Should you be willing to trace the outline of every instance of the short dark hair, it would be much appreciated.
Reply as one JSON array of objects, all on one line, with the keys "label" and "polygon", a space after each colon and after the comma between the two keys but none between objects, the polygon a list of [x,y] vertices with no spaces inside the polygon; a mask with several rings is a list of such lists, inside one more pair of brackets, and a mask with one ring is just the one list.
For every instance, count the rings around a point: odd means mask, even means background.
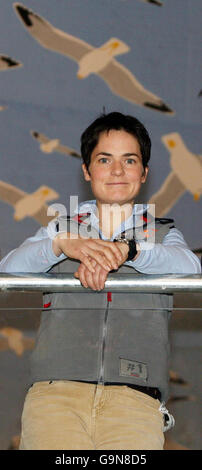
[{"label": "short dark hair", "polygon": [[81,154],[83,161],[88,171],[91,159],[91,155],[94,149],[98,142],[100,134],[103,132],[108,132],[111,130],[123,130],[134,136],[137,139],[140,146],[141,153],[143,166],[144,168],[148,166],[148,162],[150,158],[151,148],[151,141],[148,133],[145,127],[139,120],[134,117],[129,115],[125,115],[119,112],[112,112],[108,114],[102,114],[88,126],[81,136]]}]

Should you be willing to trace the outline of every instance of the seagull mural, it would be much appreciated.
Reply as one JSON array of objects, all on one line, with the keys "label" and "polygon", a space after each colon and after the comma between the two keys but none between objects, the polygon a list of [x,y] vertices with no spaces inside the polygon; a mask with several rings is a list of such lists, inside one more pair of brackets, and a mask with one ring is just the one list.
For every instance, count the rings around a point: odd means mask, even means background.
[{"label": "seagull mural", "polygon": [[192,194],[195,201],[198,201],[202,192],[202,156],[191,153],[187,148],[181,136],[177,133],[172,133],[162,136],[162,141],[170,153],[170,159],[171,171],[159,190],[153,195],[149,201],[150,204],[155,204],[155,210],[156,216],[160,217],[167,213],[184,193],[188,191]]},{"label": "seagull mural", "polygon": [[0,71],[12,70],[14,68],[21,67],[22,65],[22,63],[11,58],[5,55],[0,54]]},{"label": "seagull mural", "polygon": [[34,193],[28,194],[15,186],[0,180],[0,200],[9,204],[13,206],[14,210],[14,218],[16,221],[20,221],[28,216],[34,219],[42,225],[46,226],[51,219],[47,215],[48,206],[45,203],[46,201],[58,199],[59,195],[56,191],[52,189],[47,186],[42,186],[38,188]]},{"label": "seagull mural", "polygon": [[9,349],[15,352],[16,355],[21,356],[27,350],[33,349],[35,341],[32,338],[25,336],[21,330],[7,326],[0,329],[0,351],[4,351]]},{"label": "seagull mural", "polygon": [[66,146],[61,145],[59,139],[50,139],[46,136],[43,134],[36,131],[32,131],[30,132],[32,136],[32,137],[38,141],[40,145],[40,150],[45,153],[49,154],[50,153],[57,152],[62,154],[79,158],[81,158],[80,154],[79,154],[73,149]]},{"label": "seagull mural", "polygon": [[61,30],[56,28],[43,18],[20,3],[14,3],[14,8],[18,16],[26,29],[35,40],[43,47],[68,57],[77,62],[79,67],[78,69],[77,78],[82,79],[87,78],[91,73],[96,74],[106,82],[112,92],[124,99],[140,106],[144,106],[157,111],[170,114],[174,114],[170,107],[162,101],[163,100],[143,87],[130,70],[116,60],[115,56],[128,52],[131,49],[124,42],[117,38],[111,38],[106,43],[99,47],[95,48],[86,42]]},{"label": "seagull mural", "polygon": [[161,1],[155,0],[140,0],[145,3],[149,3],[159,6],[163,6],[163,3]]},{"label": "seagull mural", "polygon": [[[4,55],[0,54],[0,71],[4,71],[11,70],[14,68],[21,67],[22,65],[22,63],[11,58],[11,57]],[[5,110],[6,108],[7,110],[7,106],[0,105],[0,112]]]}]

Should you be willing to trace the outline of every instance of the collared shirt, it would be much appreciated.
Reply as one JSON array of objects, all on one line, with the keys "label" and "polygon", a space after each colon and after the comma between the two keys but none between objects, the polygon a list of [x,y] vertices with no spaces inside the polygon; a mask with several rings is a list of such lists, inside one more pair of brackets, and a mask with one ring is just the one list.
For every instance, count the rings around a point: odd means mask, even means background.
[{"label": "collared shirt", "polygon": [[[182,234],[177,228],[171,228],[164,238],[161,244],[157,243],[149,250],[141,250],[140,244],[140,253],[136,260],[123,263],[134,267],[137,272],[148,274],[197,274],[201,273],[200,259],[191,251],[186,243]],[[41,227],[34,236],[26,239],[18,248],[13,250],[0,261],[0,272],[47,272],[54,265],[67,257],[63,254],[58,257],[54,254],[52,247],[52,240],[48,235],[48,227]],[[96,215],[96,201],[92,200],[79,204],[78,213],[90,213],[90,223],[94,228],[98,230],[102,239],[107,240],[99,230],[99,221]],[[117,228],[110,240],[112,240],[125,229],[129,229],[133,227],[133,215],[141,216],[148,206],[140,204],[141,205],[134,205],[133,213],[122,225]]]}]

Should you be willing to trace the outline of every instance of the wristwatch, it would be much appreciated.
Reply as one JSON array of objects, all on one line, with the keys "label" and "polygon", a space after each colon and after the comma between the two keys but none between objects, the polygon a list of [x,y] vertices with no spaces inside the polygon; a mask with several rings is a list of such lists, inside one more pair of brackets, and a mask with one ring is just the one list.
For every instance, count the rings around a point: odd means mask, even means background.
[{"label": "wristwatch", "polygon": [[128,254],[127,261],[129,261],[133,260],[137,253],[136,243],[135,239],[131,239],[131,240],[124,238],[120,238],[122,237],[114,239],[114,242],[118,242],[125,243],[128,245],[129,249]]}]

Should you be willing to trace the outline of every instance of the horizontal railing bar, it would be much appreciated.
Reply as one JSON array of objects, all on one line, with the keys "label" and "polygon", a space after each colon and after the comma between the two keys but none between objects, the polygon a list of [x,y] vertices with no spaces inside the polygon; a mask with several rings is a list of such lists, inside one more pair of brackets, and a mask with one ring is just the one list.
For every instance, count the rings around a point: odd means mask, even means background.
[{"label": "horizontal railing bar", "polygon": [[[71,310],[72,312],[72,308],[62,308],[56,307],[52,308],[28,307],[21,307],[23,308],[17,307],[13,307],[9,308],[5,307],[6,308],[0,308],[0,311],[4,311],[4,312],[17,310],[24,311],[31,310],[48,311],[55,310],[53,311],[62,310]],[[201,311],[202,313],[202,307],[200,308],[188,307],[190,308],[184,307],[185,308],[181,307],[182,308],[172,308],[172,311]],[[121,306],[121,310],[125,310],[127,311],[131,310],[133,311],[137,310],[139,311],[142,309],[130,308],[122,308]],[[155,306],[155,311],[162,310],[168,311],[168,308],[156,308]],[[88,310],[95,310],[95,308],[90,307],[88,308],[82,308],[82,311]],[[154,310],[154,308],[149,308],[145,307],[145,308],[141,310]],[[112,308],[109,310],[116,310],[117,312],[117,308]]]},{"label": "horizontal railing bar", "polygon": [[[133,273],[129,274],[115,273],[110,273],[105,283],[105,288],[100,292],[132,292],[163,293],[186,292],[198,293],[202,291],[202,275],[183,275],[179,274],[171,275],[146,275]],[[46,273],[41,274],[29,273],[0,273],[0,291],[4,292],[13,291],[19,291],[24,292],[28,291],[55,292],[71,292],[75,293],[82,292],[92,292],[92,290],[84,288],[81,284],[79,280],[74,277],[73,274],[62,273],[58,274]]]}]

